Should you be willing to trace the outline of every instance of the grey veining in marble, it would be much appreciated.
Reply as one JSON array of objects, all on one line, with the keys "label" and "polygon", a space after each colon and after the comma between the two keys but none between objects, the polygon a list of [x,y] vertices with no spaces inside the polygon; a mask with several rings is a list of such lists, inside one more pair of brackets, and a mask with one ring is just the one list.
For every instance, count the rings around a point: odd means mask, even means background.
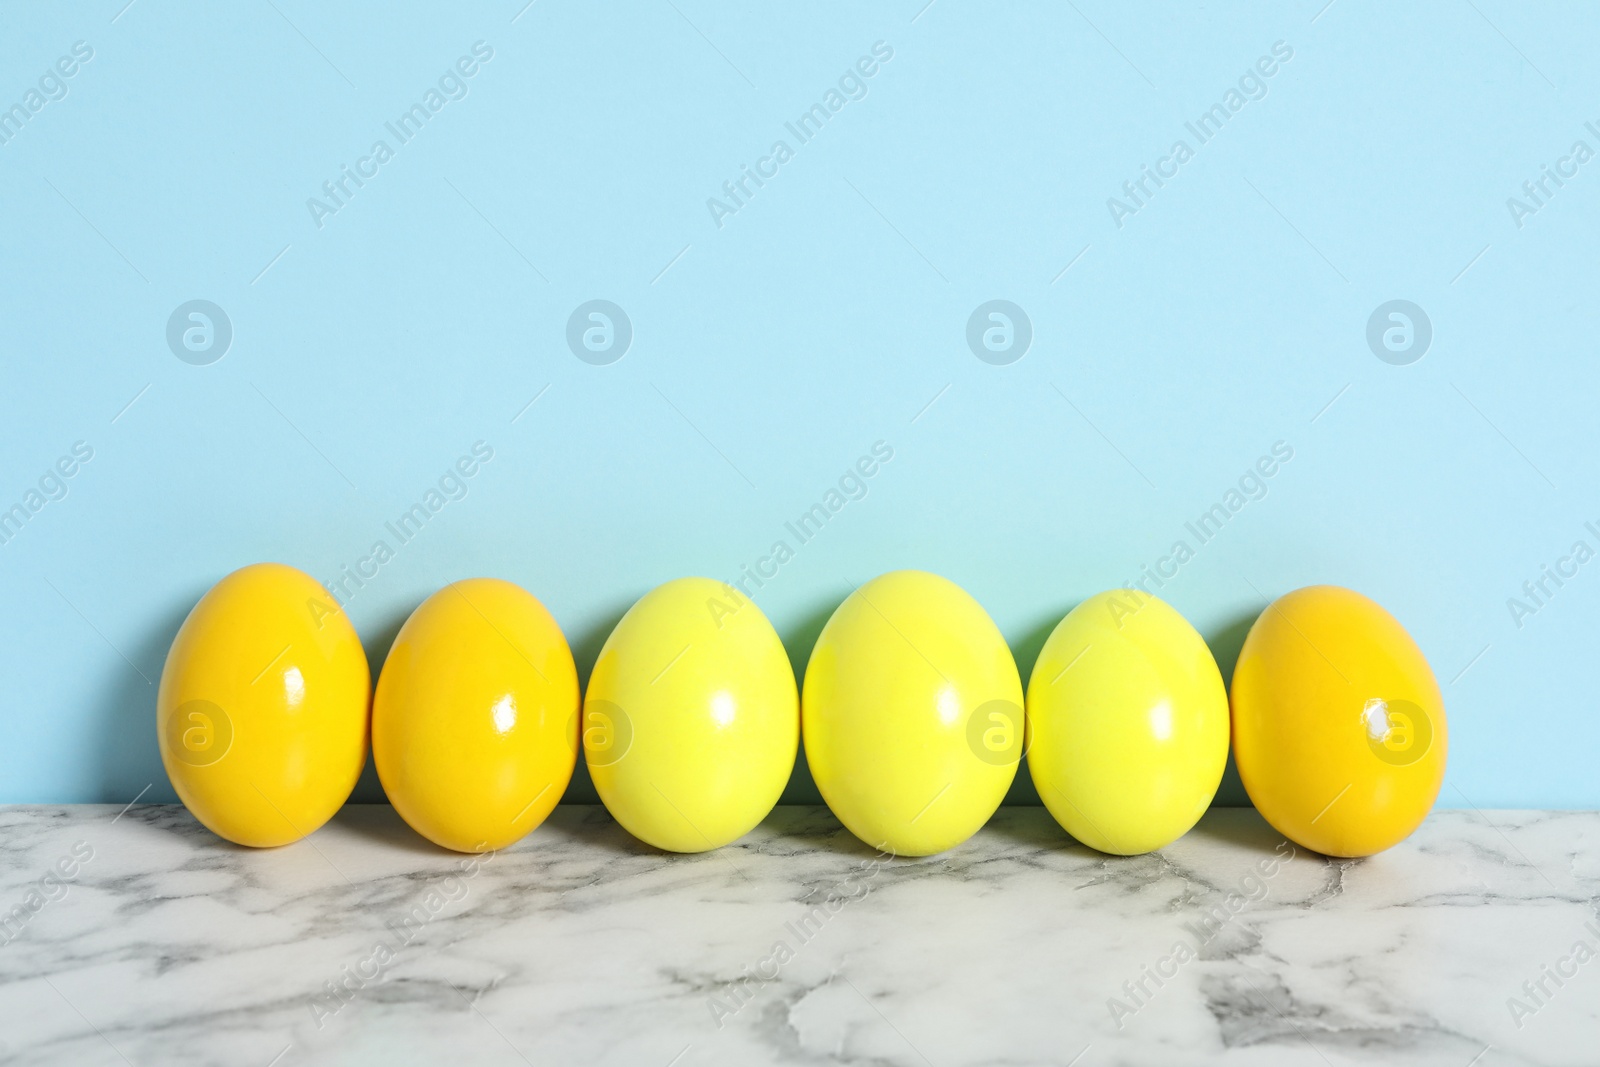
[{"label": "grey veining in marble", "polygon": [[1215,809],[1184,840],[1145,858],[1106,858],[1070,841],[1040,808],[1004,808],[977,837],[949,854],[915,861],[878,856],[849,836],[824,808],[781,808],[743,842],[706,856],[669,856],[634,842],[600,808],[565,807],[513,849],[474,859],[441,852],[410,832],[386,806],[352,806],[306,842],[258,852],[221,843],[177,806],[0,809],[0,1059],[13,1064],[615,1064],[686,1067],[702,1064],[1097,1065],[1167,1063],[1500,1065],[1600,1064],[1600,813],[1438,811],[1410,841],[1367,861],[1332,861],[1291,848],[1250,810]]}]

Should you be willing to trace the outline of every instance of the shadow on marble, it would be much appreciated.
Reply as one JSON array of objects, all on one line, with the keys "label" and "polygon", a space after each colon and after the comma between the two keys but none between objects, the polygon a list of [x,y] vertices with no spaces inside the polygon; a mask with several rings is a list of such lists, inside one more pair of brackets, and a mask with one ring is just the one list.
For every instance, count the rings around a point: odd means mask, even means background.
[{"label": "shadow on marble", "polygon": [[1088,857],[1101,855],[1075,839],[1060,826],[1046,808],[1041,806],[1002,808],[985,825],[983,832],[1032,849],[1066,852]]},{"label": "shadow on marble", "polygon": [[357,838],[412,854],[433,856],[450,855],[450,851],[437,846],[412,829],[389,804],[346,804],[330,821]]},{"label": "shadow on marble", "polygon": [[[785,856],[826,851],[847,859],[871,860],[880,853],[853,835],[826,806],[778,805],[758,828],[730,846],[759,855]],[[561,805],[555,810],[566,818],[551,818],[517,844],[529,847],[579,845],[612,858],[671,858],[679,854],[653,847],[631,836],[602,805]],[[1072,838],[1041,805],[999,808],[981,833],[1033,851],[1046,851],[1088,860],[1113,860],[1123,858],[1099,852]],[[408,826],[391,805],[351,803],[342,808],[329,823],[355,838],[415,856],[442,857],[458,854],[434,844]],[[1214,808],[1187,836],[1215,841],[1265,855],[1273,853],[1284,838],[1251,808]],[[258,851],[226,842],[204,827],[180,804],[141,805],[133,814],[146,826],[195,844],[204,843],[244,855]]]},{"label": "shadow on marble", "polygon": [[1248,849],[1265,855],[1273,853],[1285,839],[1253,808],[1212,808],[1187,835]]}]

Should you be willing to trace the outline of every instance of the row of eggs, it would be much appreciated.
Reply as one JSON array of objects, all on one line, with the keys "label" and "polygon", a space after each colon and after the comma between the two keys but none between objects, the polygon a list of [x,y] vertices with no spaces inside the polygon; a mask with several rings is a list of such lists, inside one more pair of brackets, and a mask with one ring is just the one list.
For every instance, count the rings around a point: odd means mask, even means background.
[{"label": "row of eggs", "polygon": [[228,574],[201,599],[179,630],[162,673],[157,712],[162,759],[179,796],[200,821],[225,839],[250,846],[284,845],[317,829],[348,799],[370,750],[387,797],[411,828],[442,847],[471,853],[504,848],[537,827],[564,794],[581,747],[600,799],[621,825],[644,842],[672,852],[702,852],[737,840],[767,816],[788,782],[801,740],[820,794],[844,825],[869,846],[904,857],[934,854],[962,843],[992,816],[1024,761],[1045,806],[1070,835],[1096,850],[1125,855],[1157,850],[1190,830],[1215,796],[1231,746],[1249,798],[1272,826],[1295,843],[1332,856],[1367,856],[1403,840],[1427,815],[1442,782],[1447,745],[1442,697],[1427,662],[1405,629],[1375,602],[1340,586],[1305,587],[1274,601],[1249,630],[1228,692],[1205,640],[1173,607],[1139,590],[1117,589],[1085,600],[1059,623],[1040,652],[1025,694],[1011,651],[986,611],[954,582],[919,570],[889,572],[853,590],[819,634],[800,693],[781,639],[753,602],[725,584],[697,577],[666,582],[632,605],[605,642],[582,698],[572,654],[556,621],[536,598],[512,582],[483,578],[452,582],[420,604],[396,636],[373,694],[366,655],[348,617],[306,573],[266,562]]}]

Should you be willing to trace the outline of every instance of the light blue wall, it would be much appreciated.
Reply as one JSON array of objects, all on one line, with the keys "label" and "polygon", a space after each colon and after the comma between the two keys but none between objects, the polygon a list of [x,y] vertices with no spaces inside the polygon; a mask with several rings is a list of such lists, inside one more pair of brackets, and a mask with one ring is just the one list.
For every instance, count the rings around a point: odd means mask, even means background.
[{"label": "light blue wall", "polygon": [[[1589,563],[1518,627],[1506,601],[1580,539],[1600,549],[1595,340],[1600,161],[1591,161],[1518,225],[1506,202],[1580,140],[1600,151],[1600,15],[1578,4],[1306,2],[1145,16],[1116,4],[713,5],[702,0],[466,5],[181,4],[104,2],[7,8],[0,31],[0,107],[17,102],[80,40],[94,53],[0,150],[1,507],[14,503],[81,440],[94,454],[0,551],[1,801],[50,802],[171,798],[152,730],[155,679],[177,625],[208,585],[244,562],[281,559],[333,580],[477,440],[495,457],[349,604],[375,666],[410,609],[445,580],[487,573],[524,583],[563,623],[585,674],[608,630],[637,595],[674,575],[736,576],[880,439],[895,457],[757,596],[802,668],[815,634],[852,583],[900,566],[946,573],[988,606],[1027,672],[1051,626],[1082,597],[1139,576],[1276,441],[1294,457],[1162,591],[1210,640],[1226,672],[1265,597],[1313,582],[1348,584],[1380,600],[1410,629],[1434,665],[1450,707],[1451,761],[1443,805],[1597,807],[1600,562]],[[965,341],[968,315],[992,298],[1016,302],[1031,320],[1032,347],[1010,366],[980,362]],[[620,362],[591,366],[567,348],[568,315],[593,298],[625,308],[634,338]],[[1434,334],[1420,362],[1391,366],[1367,346],[1368,316],[1392,298],[1420,304]],[[234,335],[221,361],[191,366],[168,349],[168,316],[195,298],[223,307]],[[480,40],[494,53],[408,144],[385,129]],[[878,42],[894,53],[808,144],[785,129]],[[1185,125],[1218,101],[1276,44],[1293,54],[1203,147]],[[382,138],[395,154],[319,228],[306,201]],[[1196,154],[1119,227],[1106,202],[1182,138]],[[780,140],[794,155],[720,227],[706,202]]]}]

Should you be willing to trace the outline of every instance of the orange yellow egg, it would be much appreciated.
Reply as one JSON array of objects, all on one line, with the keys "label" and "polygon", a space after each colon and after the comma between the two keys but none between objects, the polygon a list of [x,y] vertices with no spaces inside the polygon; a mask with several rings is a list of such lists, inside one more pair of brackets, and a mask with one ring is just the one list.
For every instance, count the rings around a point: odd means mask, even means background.
[{"label": "orange yellow egg", "polygon": [[1445,708],[1435,677],[1417,644],[1397,620],[1371,599],[1341,586],[1311,586],[1291,592],[1272,603],[1251,628],[1236,665],[1231,692],[1234,756],[1245,789],[1261,815],[1290,841],[1333,857],[1369,856],[1397,844],[1417,828],[1429,812],[1442,784],[1448,747]]},{"label": "orange yellow egg", "polygon": [[239,844],[264,847],[288,844],[317,830],[342,806],[356,783],[367,756],[370,677],[367,659],[354,628],[333,598],[309,575],[281,563],[258,563],[228,574],[203,596],[184,621],[167,656],[157,696],[158,743],[165,768],[181,800],[202,823],[222,837]]},{"label": "orange yellow egg", "polygon": [[516,584],[496,579],[476,578],[451,583],[425,600],[404,623],[384,663],[373,704],[373,751],[378,774],[391,803],[411,828],[440,846],[462,852],[495,851],[517,841],[541,823],[564,793],[576,765],[579,693],[575,665],[563,633],[544,605]]}]

